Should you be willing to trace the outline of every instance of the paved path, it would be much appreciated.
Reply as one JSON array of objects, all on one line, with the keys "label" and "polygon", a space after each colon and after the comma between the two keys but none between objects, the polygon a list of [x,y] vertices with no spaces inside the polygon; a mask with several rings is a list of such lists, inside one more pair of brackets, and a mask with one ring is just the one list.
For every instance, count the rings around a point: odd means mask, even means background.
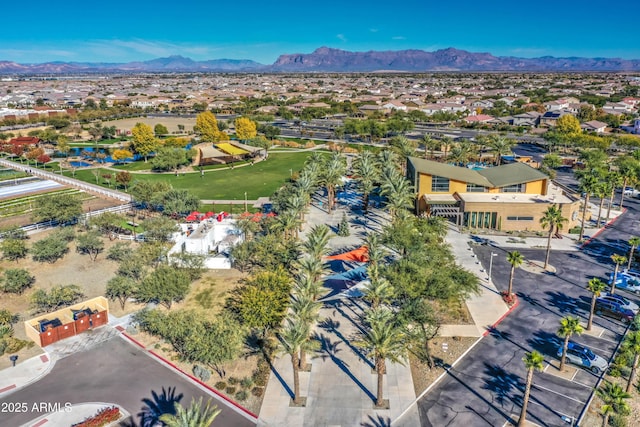
[{"label": "paved path", "polygon": [[[315,329],[322,346],[321,350],[311,358],[312,367],[310,372],[300,373],[302,397],[307,397],[306,407],[289,407],[293,375],[289,356],[276,358],[260,413],[258,424],[264,426],[387,426],[404,411],[408,412],[404,419],[409,427],[419,425],[418,410],[413,403],[415,396],[410,367],[388,363],[384,383],[384,397],[389,400],[390,410],[374,410],[377,377],[373,370],[371,361],[366,359],[352,343],[359,326],[359,317],[366,305],[363,301],[346,299],[341,302],[326,304],[319,315],[324,319]],[[330,247],[336,251],[360,246],[365,233],[373,229],[380,229],[387,220],[386,213],[374,209],[367,217],[367,222],[362,221],[358,213],[348,209],[359,202],[353,192],[340,193],[338,208],[329,215],[325,213],[326,199],[318,193],[314,198],[301,239],[315,224],[326,224],[335,230],[345,212],[349,217],[351,233],[349,237],[332,237]],[[353,267],[345,264],[344,269]]]}]

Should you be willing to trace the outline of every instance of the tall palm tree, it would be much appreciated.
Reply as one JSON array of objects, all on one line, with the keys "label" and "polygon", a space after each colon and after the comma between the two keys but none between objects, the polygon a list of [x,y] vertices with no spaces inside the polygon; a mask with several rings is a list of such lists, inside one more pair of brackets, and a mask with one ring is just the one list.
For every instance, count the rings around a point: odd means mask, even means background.
[{"label": "tall palm tree", "polygon": [[304,223],[305,210],[306,210],[308,203],[309,197],[307,194],[300,192],[296,192],[289,196],[285,201],[285,208],[297,214],[299,221],[298,223],[299,227],[299,231],[301,231],[301,228]]},{"label": "tall palm tree", "polygon": [[522,360],[527,370],[527,379],[523,399],[523,403],[518,423],[518,427],[524,427],[526,420],[526,415],[533,379],[533,375],[535,371],[542,371],[543,368],[544,356],[540,353],[536,351],[529,352],[531,353],[526,353]]},{"label": "tall palm tree", "polygon": [[442,142],[433,138],[429,135],[425,134],[422,138],[422,142],[425,148],[424,147],[425,153],[425,158],[428,149],[430,152],[430,159],[433,160],[435,156],[434,155],[435,150],[439,148],[441,148]]},{"label": "tall palm tree", "polygon": [[580,178],[579,189],[585,194],[584,198],[584,202],[582,215],[581,226],[578,240],[581,241],[583,240],[585,224],[586,216],[589,205],[590,196],[596,191],[599,182],[597,177],[591,173],[585,173]]},{"label": "tall palm tree", "polygon": [[389,149],[385,149],[378,153],[377,158],[379,164],[386,168],[390,168],[395,169],[399,172],[401,169],[401,159],[395,151]]},{"label": "tall palm tree", "polygon": [[513,140],[503,136],[495,134],[489,137],[488,144],[491,150],[495,153],[496,159],[495,164],[499,166],[501,163],[501,156],[512,153],[512,148],[514,144]]},{"label": "tall palm tree", "polygon": [[395,322],[394,316],[390,310],[384,307],[379,307],[378,309],[369,311],[366,316],[368,327],[360,336],[359,340],[355,342],[357,346],[367,351],[367,356],[374,358],[375,369],[378,376],[377,383],[377,387],[376,406],[383,406],[384,401],[383,396],[383,377],[386,371],[386,360],[396,363],[404,364],[405,343],[404,336],[401,330]]},{"label": "tall palm tree", "polygon": [[610,218],[610,214],[612,206],[614,202],[615,192],[618,186],[622,185],[623,180],[621,175],[616,171],[611,171],[606,174],[605,178],[608,186],[610,190],[610,195],[608,203],[606,221],[608,222]]},{"label": "tall palm tree", "polygon": [[568,221],[567,218],[563,217],[561,209],[556,205],[554,205],[549,207],[541,218],[540,221],[542,228],[544,229],[548,227],[549,229],[546,252],[545,258],[544,269],[548,268],[548,263],[551,250],[551,238],[555,231],[561,229],[564,222]]},{"label": "tall palm tree", "polygon": [[375,184],[380,175],[379,166],[376,157],[371,151],[364,151],[355,160],[354,164],[355,178],[358,186],[362,194],[363,211],[366,213],[368,210],[370,193],[375,189]]},{"label": "tall palm tree", "polygon": [[590,313],[586,329],[588,331],[590,331],[592,327],[592,322],[594,315],[596,300],[600,295],[602,291],[606,288],[606,284],[597,278],[593,278],[587,283],[587,288],[592,294],[592,298],[591,302]]},{"label": "tall palm tree", "polygon": [[293,402],[297,405],[301,403],[299,374],[300,368],[300,351],[309,344],[310,329],[308,325],[301,321],[288,318],[285,325],[280,331],[278,335],[280,342],[280,351],[289,354],[292,365],[294,381],[294,395]]},{"label": "tall palm tree", "polygon": [[387,254],[387,252],[382,244],[382,242],[379,234],[375,232],[367,234],[364,242],[367,249],[368,258],[370,266],[376,266],[380,264],[384,259]]},{"label": "tall palm tree", "polygon": [[522,254],[517,251],[507,252],[507,260],[511,265],[509,284],[507,293],[508,297],[512,295],[512,290],[513,280],[515,272],[515,269],[521,266],[524,260]]},{"label": "tall palm tree", "polygon": [[[310,296],[304,295],[294,296],[291,303],[292,317],[295,321],[299,321],[309,326],[309,331],[319,318],[319,312],[321,304],[312,299]],[[301,346],[299,356],[299,368],[304,371],[307,371],[306,352],[311,348],[316,349],[319,343],[316,340],[308,345]],[[308,336],[308,340],[311,341],[311,336]]]},{"label": "tall palm tree", "polygon": [[364,290],[364,299],[371,304],[371,308],[374,310],[378,308],[381,304],[389,302],[394,295],[393,288],[390,282],[380,274],[378,265],[370,265],[367,271],[369,278],[369,283]]},{"label": "tall palm tree", "polygon": [[622,189],[620,201],[620,209],[624,208],[623,207],[624,197],[624,189],[629,185],[636,182],[640,173],[640,163],[635,157],[630,155],[626,155],[617,158],[615,162],[618,167],[618,172],[621,176],[623,181],[622,184]]},{"label": "tall palm tree", "polygon": [[387,208],[393,218],[395,218],[413,205],[415,198],[413,188],[408,180],[394,169],[386,168],[383,174],[383,181],[381,187],[381,194],[387,198]]},{"label": "tall palm tree", "polygon": [[406,172],[407,157],[415,156],[415,152],[418,144],[414,141],[409,139],[404,136],[397,136],[390,139],[389,144],[393,150],[397,152],[401,162],[403,174],[407,173]]},{"label": "tall palm tree", "polygon": [[615,295],[617,277],[618,275],[620,266],[626,262],[627,261],[626,257],[618,254],[611,255],[611,259],[615,264],[614,272],[612,280],[611,289],[610,293]]},{"label": "tall palm tree", "polygon": [[279,215],[276,220],[277,226],[279,230],[283,232],[285,239],[292,239],[297,238],[300,222],[299,213],[290,209],[286,210]]},{"label": "tall palm tree", "polygon": [[221,412],[216,405],[211,406],[211,400],[208,400],[206,406],[202,408],[202,396],[198,400],[192,399],[190,406],[185,408],[177,402],[175,402],[175,414],[165,413],[158,418],[166,427],[209,427]]},{"label": "tall palm tree", "polygon": [[562,355],[559,369],[561,372],[564,368],[566,361],[566,355],[570,338],[575,334],[581,334],[583,331],[583,329],[579,322],[579,318],[570,316],[566,316],[560,320],[560,326],[557,333],[560,337],[564,338]]},{"label": "tall palm tree", "polygon": [[463,141],[465,142],[458,143],[453,146],[447,159],[456,163],[460,163],[465,164],[471,160],[475,155],[475,148],[469,141]]},{"label": "tall palm tree", "polygon": [[602,217],[602,212],[605,200],[610,191],[609,183],[605,180],[603,181],[599,181],[597,185],[594,190],[594,195],[600,199],[597,219],[596,228],[600,228]]},{"label": "tall palm tree", "polygon": [[327,265],[320,258],[310,257],[304,257],[295,261],[295,267],[299,275],[306,276],[310,278],[314,281],[319,281],[323,274],[327,273]]},{"label": "tall palm tree", "polygon": [[296,295],[300,297],[309,298],[315,301],[319,298],[320,295],[324,294],[327,290],[319,280],[314,280],[308,276],[304,274],[298,274],[294,282],[294,288]]},{"label": "tall palm tree", "polygon": [[622,346],[622,351],[629,354],[633,355],[633,360],[629,377],[626,388],[626,392],[630,393],[632,386],[634,383],[637,371],[638,364],[640,361],[640,331],[633,331],[628,334]]},{"label": "tall palm tree", "polygon": [[311,258],[320,259],[328,253],[328,243],[331,238],[329,226],[328,228],[325,224],[314,225],[313,227],[307,236],[306,240],[303,242],[302,247],[303,251],[308,254]]},{"label": "tall palm tree", "polygon": [[448,156],[448,152],[453,143],[453,139],[451,137],[447,136],[442,136],[440,139],[441,146],[443,149],[443,154],[442,159],[446,159]]},{"label": "tall palm tree", "polygon": [[631,247],[628,259],[628,262],[627,269],[631,269],[632,259],[633,261],[635,249],[637,249],[640,244],[640,237],[634,236],[630,238],[628,242]]},{"label": "tall palm tree", "polygon": [[339,152],[334,152],[333,154],[325,164],[324,169],[321,174],[321,180],[327,191],[328,202],[327,207],[328,213],[332,212],[334,206],[335,196],[335,189],[342,181],[342,179],[346,172],[346,166],[344,157]]},{"label": "tall palm tree", "polygon": [[621,386],[617,383],[605,382],[601,387],[596,390],[596,393],[603,403],[601,407],[601,413],[603,416],[603,427],[607,427],[609,425],[608,421],[611,414],[628,413],[629,407],[627,400],[631,398],[631,395],[623,390]]}]

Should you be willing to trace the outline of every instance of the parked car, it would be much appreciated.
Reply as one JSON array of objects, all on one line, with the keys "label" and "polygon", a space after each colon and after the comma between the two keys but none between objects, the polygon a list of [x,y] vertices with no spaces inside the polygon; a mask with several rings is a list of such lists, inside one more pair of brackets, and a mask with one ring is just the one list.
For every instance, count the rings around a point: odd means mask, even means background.
[{"label": "parked car", "polygon": [[622,308],[629,310],[636,314],[640,311],[640,307],[635,303],[634,303],[620,295],[607,293],[602,293],[598,300],[616,302],[621,305]]},{"label": "parked car", "polygon": [[[616,279],[616,287],[622,289],[638,294],[640,294],[640,281],[637,280],[629,276],[622,274],[618,274],[618,276]],[[613,278],[613,272],[609,276],[608,284],[611,285]]]},{"label": "parked car", "polygon": [[635,270],[623,269],[619,274],[629,277],[639,282],[640,282],[640,272]]},{"label": "parked car", "polygon": [[626,187],[624,190],[624,195],[627,196],[637,197],[640,195],[640,191],[639,191],[632,187]]},{"label": "parked car", "polygon": [[624,308],[617,302],[605,301],[600,301],[596,300],[595,311],[596,314],[620,320],[624,323],[630,323],[636,315],[632,311]]},{"label": "parked car", "polygon": [[[597,376],[606,371],[608,367],[608,363],[604,358],[599,356],[587,347],[581,345],[570,341],[567,348],[566,359],[568,362],[588,369]],[[558,359],[562,357],[563,349],[562,345],[558,347],[557,355]]]}]

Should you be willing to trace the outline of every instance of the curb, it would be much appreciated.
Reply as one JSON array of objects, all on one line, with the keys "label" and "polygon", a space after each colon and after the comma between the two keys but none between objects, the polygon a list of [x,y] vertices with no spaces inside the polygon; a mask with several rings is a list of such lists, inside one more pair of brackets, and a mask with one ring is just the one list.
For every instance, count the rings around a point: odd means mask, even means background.
[{"label": "curb", "polygon": [[[119,405],[113,403],[101,402],[83,402],[81,403],[72,405],[71,408],[92,405],[100,406],[104,408],[109,407],[117,407],[120,412],[120,418],[117,420],[107,425],[114,425],[121,422],[132,415]],[[32,420],[22,425],[22,427],[39,427],[45,425],[50,422],[49,418],[56,413],[48,413]],[[75,423],[79,423],[83,422],[82,418],[81,420],[73,421]],[[70,421],[64,420],[65,423]],[[60,420],[55,421],[60,423]],[[65,410],[64,410],[64,412],[70,412]]]},{"label": "curb", "polygon": [[514,310],[519,306],[520,301],[516,294],[514,294],[515,301],[513,305],[495,322],[488,329],[483,332],[482,337],[486,337],[490,332],[490,331],[494,329]]},{"label": "curb", "polygon": [[[45,370],[40,373],[37,377],[33,377],[24,383],[18,386],[16,383],[7,386],[0,389],[0,398],[3,398],[40,380],[49,373],[55,364],[57,360],[51,358],[49,352],[43,349],[44,353],[31,358],[39,358],[42,363],[47,364]],[[5,371],[11,368],[6,368],[0,371],[1,372]]]},{"label": "curb", "polygon": [[604,231],[616,222],[623,214],[627,212],[627,208],[623,208],[622,212],[619,215],[612,219],[608,222],[592,236],[580,246],[580,250],[586,246],[591,243],[592,240],[596,238]]},{"label": "curb", "polygon": [[229,404],[238,409],[244,414],[249,416],[253,421],[257,422],[258,416],[238,403],[203,382],[197,378],[183,371],[173,363],[169,361],[152,350],[146,350],[146,347],[123,331],[120,334],[126,338],[149,354],[153,356],[163,363],[180,373],[199,385],[205,388],[212,393]]}]

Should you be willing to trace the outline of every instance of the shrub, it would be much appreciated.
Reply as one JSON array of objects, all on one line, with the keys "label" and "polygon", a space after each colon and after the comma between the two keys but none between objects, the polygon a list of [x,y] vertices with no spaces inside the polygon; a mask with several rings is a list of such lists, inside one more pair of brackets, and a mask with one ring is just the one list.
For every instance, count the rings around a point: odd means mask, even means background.
[{"label": "shrub", "polygon": [[228,380],[228,383],[231,385],[235,385],[239,383],[239,381],[238,379],[234,377],[230,377]]},{"label": "shrub", "polygon": [[264,390],[266,390],[262,387],[254,387],[251,391],[252,395],[259,398],[260,396],[261,398],[264,393]]},{"label": "shrub", "polygon": [[113,406],[99,410],[94,416],[90,417],[79,423],[73,424],[72,427],[102,427],[110,424],[116,421],[120,418],[120,411],[118,407]]},{"label": "shrub", "polygon": [[215,383],[214,387],[219,390],[225,390],[227,386],[226,382],[222,381],[220,381]]},{"label": "shrub", "polygon": [[627,427],[627,422],[624,416],[619,414],[614,414],[610,416],[608,423],[609,426],[616,427]]},{"label": "shrub", "polygon": [[36,290],[30,297],[32,307],[38,311],[48,311],[57,309],[61,307],[70,305],[78,301],[83,295],[78,285],[67,285],[63,286],[59,285],[54,287],[48,292],[42,289]]},{"label": "shrub", "polygon": [[232,386],[228,386],[225,390],[226,394],[230,396],[233,396],[236,392],[236,387]]},{"label": "shrub", "polygon": [[240,401],[243,401],[247,399],[248,397],[248,392],[244,390],[241,390],[235,394],[235,398]]},{"label": "shrub", "polygon": [[1,282],[0,283],[0,290],[3,292],[21,294],[35,282],[35,277],[29,274],[29,271],[25,269],[7,269]]},{"label": "shrub", "polygon": [[7,344],[4,340],[0,340],[0,356],[4,355],[7,345]]},{"label": "shrub", "polygon": [[346,237],[350,235],[348,219],[345,213],[344,212],[341,220],[338,226],[337,235],[342,237]]},{"label": "shrub", "polygon": [[130,243],[119,242],[112,246],[109,250],[107,254],[107,259],[118,261],[122,261],[132,256],[133,252]]},{"label": "shrub", "polygon": [[244,389],[249,389],[253,386],[254,382],[253,378],[249,377],[244,377],[240,382],[241,387]]}]

